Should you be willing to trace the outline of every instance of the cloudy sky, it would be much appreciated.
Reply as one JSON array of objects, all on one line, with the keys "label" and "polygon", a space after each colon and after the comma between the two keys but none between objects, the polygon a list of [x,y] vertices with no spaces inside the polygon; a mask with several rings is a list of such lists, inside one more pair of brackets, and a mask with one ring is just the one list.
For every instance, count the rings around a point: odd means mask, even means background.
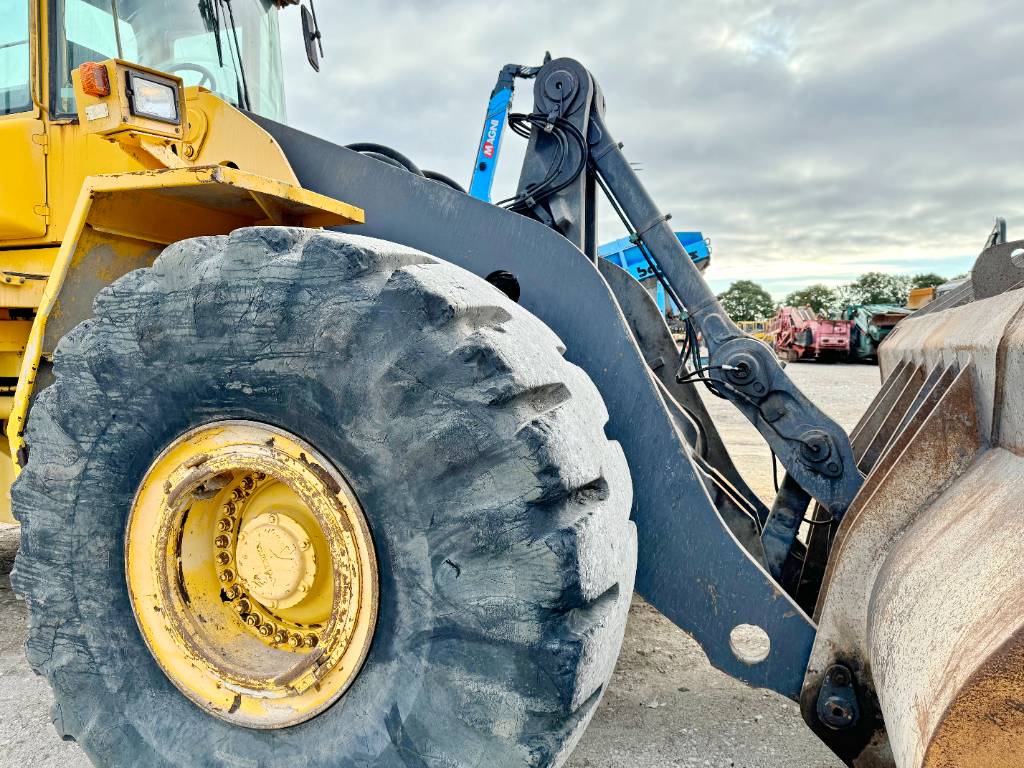
[{"label": "cloudy sky", "polygon": [[[712,238],[714,254],[708,277],[717,290],[740,278],[756,279],[778,297],[812,281],[841,284],[868,270],[953,275],[968,270],[997,214],[1008,218],[1011,238],[1024,235],[1024,197],[1019,193],[1024,144],[1024,17],[1019,0],[1012,2],[957,1],[709,0],[555,1],[386,0],[353,2],[318,2],[327,55],[319,76],[305,64],[297,11],[282,14],[286,74],[290,81],[289,114],[291,124],[337,142],[374,141],[391,145],[425,166],[467,183],[488,97],[502,64],[540,64],[545,51],[582,60],[601,84],[608,102],[607,120],[657,201],[679,229],[699,229]],[[495,193],[513,191],[525,140],[509,134]],[[623,234],[609,210],[602,213],[602,241]],[[527,111],[532,102],[529,86],[518,89],[516,107]]]}]

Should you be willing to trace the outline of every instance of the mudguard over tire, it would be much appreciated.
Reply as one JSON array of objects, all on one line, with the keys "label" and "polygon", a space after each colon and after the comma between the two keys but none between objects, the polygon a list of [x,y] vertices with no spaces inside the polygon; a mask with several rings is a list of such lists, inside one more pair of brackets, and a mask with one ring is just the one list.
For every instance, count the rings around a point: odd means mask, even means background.
[{"label": "mudguard over tire", "polygon": [[[626,621],[636,556],[629,473],[620,449],[603,434],[607,413],[586,373],[562,359],[561,341],[543,324],[478,277],[422,253],[368,238],[295,229],[264,228],[179,243],[167,249],[151,268],[130,273],[105,289],[95,301],[95,315],[62,339],[55,359],[56,382],[37,397],[28,428],[29,462],[13,489],[14,509],[22,524],[22,544],[12,581],[30,607],[29,661],[54,687],[56,727],[102,766],[445,766],[557,766],[565,760],[592,714],[615,663]],[[139,481],[164,446],[196,425],[227,419],[260,421],[302,436],[348,477],[369,519],[380,569],[380,611],[372,648],[359,677],[336,705],[304,724],[277,730],[250,730],[216,719],[186,699],[163,674],[141,638],[126,591],[124,526]]]}]

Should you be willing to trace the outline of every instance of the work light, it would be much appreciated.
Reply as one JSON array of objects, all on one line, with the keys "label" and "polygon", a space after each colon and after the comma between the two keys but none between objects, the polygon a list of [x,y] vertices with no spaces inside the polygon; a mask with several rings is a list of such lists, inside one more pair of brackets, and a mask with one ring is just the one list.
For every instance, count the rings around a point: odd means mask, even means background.
[{"label": "work light", "polygon": [[127,89],[131,114],[173,124],[180,122],[176,83],[171,80],[166,80],[153,75],[133,70],[127,70]]}]

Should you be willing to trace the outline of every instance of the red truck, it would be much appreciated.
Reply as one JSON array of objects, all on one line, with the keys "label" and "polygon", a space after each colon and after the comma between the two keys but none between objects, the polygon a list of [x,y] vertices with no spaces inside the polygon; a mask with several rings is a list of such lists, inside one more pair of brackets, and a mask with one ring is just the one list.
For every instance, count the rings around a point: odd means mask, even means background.
[{"label": "red truck", "polygon": [[768,332],[777,355],[785,361],[808,360],[838,361],[847,359],[850,351],[851,321],[833,320],[817,316],[810,307],[781,307],[769,325]]}]

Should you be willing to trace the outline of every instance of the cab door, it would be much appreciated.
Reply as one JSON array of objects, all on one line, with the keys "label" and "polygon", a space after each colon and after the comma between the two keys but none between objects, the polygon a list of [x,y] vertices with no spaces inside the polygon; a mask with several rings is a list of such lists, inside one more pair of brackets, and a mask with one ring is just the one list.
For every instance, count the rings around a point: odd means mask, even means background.
[{"label": "cab door", "polygon": [[35,0],[0,0],[0,169],[0,246],[14,241],[29,240],[45,237],[47,230],[46,149],[46,128],[32,98],[32,55],[30,15]]}]

